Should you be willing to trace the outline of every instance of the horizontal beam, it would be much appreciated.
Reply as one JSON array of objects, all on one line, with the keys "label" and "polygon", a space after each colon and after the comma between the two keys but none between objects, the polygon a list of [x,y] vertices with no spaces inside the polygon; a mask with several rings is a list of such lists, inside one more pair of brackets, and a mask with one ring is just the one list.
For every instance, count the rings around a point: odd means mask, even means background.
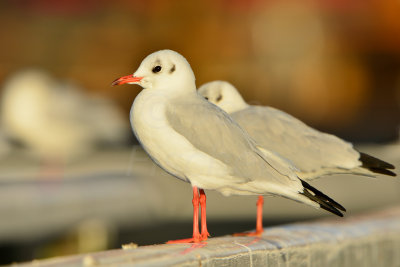
[{"label": "horizontal beam", "polygon": [[171,265],[186,266],[400,266],[400,213],[400,206],[373,213],[334,219],[327,219],[310,222],[290,224],[277,227],[266,228],[264,234],[259,237],[236,237],[230,236],[211,238],[206,242],[198,244],[168,244],[138,247],[134,244],[125,245],[123,249],[119,249],[82,255],[70,256],[37,261],[23,265],[28,266],[96,266],[109,265],[120,266],[124,265],[145,266],[167,266]]}]

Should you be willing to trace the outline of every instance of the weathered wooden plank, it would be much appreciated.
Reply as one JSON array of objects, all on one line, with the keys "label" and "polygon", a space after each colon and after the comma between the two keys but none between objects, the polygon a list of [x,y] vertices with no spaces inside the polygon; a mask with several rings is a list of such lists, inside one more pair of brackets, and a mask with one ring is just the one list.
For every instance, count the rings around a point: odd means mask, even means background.
[{"label": "weathered wooden plank", "polygon": [[20,265],[23,266],[59,266],[63,267],[76,266],[284,266],[400,266],[400,207],[394,207],[379,212],[340,219],[321,220],[312,222],[291,224],[277,227],[266,228],[264,234],[259,237],[236,237],[228,236],[216,238],[211,238],[206,242],[198,244],[168,244],[138,247],[134,245],[128,245],[123,249],[37,261]]}]

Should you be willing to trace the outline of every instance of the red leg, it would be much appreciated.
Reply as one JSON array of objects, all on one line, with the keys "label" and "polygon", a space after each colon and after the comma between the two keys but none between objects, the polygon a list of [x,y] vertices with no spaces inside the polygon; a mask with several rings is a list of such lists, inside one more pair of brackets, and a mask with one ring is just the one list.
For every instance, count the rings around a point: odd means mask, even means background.
[{"label": "red leg", "polygon": [[238,233],[232,234],[235,236],[259,236],[263,233],[262,218],[263,217],[262,215],[264,199],[263,196],[259,196],[258,198],[257,205],[257,212],[256,227],[256,231],[254,232]]},{"label": "red leg", "polygon": [[53,181],[58,180],[62,177],[64,168],[63,163],[59,158],[55,158],[45,157],[42,161],[38,179],[39,178],[40,180]]},{"label": "red leg", "polygon": [[262,212],[263,214],[263,208],[264,200],[263,196],[259,196],[258,198],[257,205],[257,211],[256,228],[256,234],[260,235],[263,231],[263,227],[262,222],[263,217]]},{"label": "red leg", "polygon": [[205,193],[203,189],[199,189],[200,195],[201,214],[201,235],[202,241],[208,240],[207,239],[209,235],[210,237],[210,235],[207,229],[206,212],[206,197]]},{"label": "red leg", "polygon": [[176,243],[197,243],[202,241],[203,240],[201,234],[200,236],[199,227],[198,217],[199,209],[199,194],[198,189],[197,187],[193,187],[193,201],[192,199],[193,207],[193,236],[194,237],[185,239],[168,241],[167,243],[169,244]]}]

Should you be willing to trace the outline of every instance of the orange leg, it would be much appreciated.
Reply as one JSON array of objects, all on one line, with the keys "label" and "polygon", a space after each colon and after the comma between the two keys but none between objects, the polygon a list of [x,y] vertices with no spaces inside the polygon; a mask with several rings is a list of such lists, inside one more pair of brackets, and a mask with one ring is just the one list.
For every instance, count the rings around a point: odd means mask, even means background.
[{"label": "orange leg", "polygon": [[257,205],[257,210],[256,227],[256,231],[254,232],[238,233],[232,234],[235,236],[259,236],[264,232],[262,222],[263,216],[262,214],[263,210],[263,206],[264,200],[263,196],[259,196],[258,198]]},{"label": "orange leg", "polygon": [[199,190],[200,194],[200,198],[201,212],[201,235],[202,241],[203,241],[207,240],[208,236],[210,236],[210,235],[207,229],[206,212],[206,197],[205,193],[203,189],[201,189]]},{"label": "orange leg", "polygon": [[[199,210],[199,205],[200,201],[198,188],[197,187],[193,187],[193,201],[192,199],[193,207],[193,237],[191,238],[176,240],[168,241],[167,244],[180,243],[197,243],[207,239],[207,237],[204,239],[202,235],[200,235],[199,228],[199,224],[198,220],[199,220],[198,216]],[[204,191],[200,189],[204,195],[205,198],[205,196]],[[204,220],[205,218],[205,207],[204,209]],[[206,227],[205,225],[205,230],[207,231]],[[203,215],[202,213],[202,217],[203,219]],[[203,227],[202,225],[202,229],[203,231]]]},{"label": "orange leg", "polygon": [[263,221],[262,223],[263,215],[263,208],[264,200],[263,196],[259,196],[258,198],[257,205],[257,211],[256,228],[256,234],[259,235],[263,232]]}]

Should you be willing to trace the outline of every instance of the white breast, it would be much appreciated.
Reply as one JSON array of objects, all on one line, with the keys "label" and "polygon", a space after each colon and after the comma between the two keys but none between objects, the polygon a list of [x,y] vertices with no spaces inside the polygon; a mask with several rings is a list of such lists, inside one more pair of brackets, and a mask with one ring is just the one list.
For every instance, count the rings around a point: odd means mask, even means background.
[{"label": "white breast", "polygon": [[208,189],[220,186],[207,179],[206,181],[199,177],[219,176],[226,173],[226,166],[217,160],[197,149],[183,136],[175,131],[169,123],[166,117],[166,107],[171,100],[171,96],[166,94],[149,90],[143,90],[136,98],[132,106],[130,118],[133,130],[137,138],[151,158],[164,170],[182,180],[189,181],[193,184]]},{"label": "white breast", "polygon": [[166,152],[173,147],[169,147],[168,139],[172,133],[169,130],[168,124],[165,118],[165,100],[163,95],[153,93],[148,90],[143,90],[135,99],[130,112],[130,120],[133,131],[136,137],[146,151],[157,164],[171,174],[180,178],[186,180],[180,172],[170,164],[164,160]]}]

